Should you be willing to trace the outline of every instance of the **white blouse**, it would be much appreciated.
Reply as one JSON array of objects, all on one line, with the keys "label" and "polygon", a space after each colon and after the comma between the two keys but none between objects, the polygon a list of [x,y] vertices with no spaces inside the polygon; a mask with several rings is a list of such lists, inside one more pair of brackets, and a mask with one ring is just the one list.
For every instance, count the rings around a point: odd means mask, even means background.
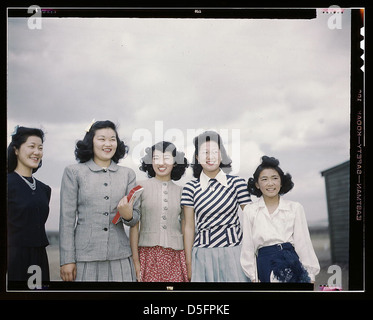
[{"label": "white blouse", "polygon": [[310,277],[311,281],[315,281],[315,275],[319,274],[320,268],[318,260],[314,251],[310,236],[303,206],[297,202],[286,200],[280,197],[279,206],[272,214],[269,213],[264,201],[263,196],[257,201],[246,205],[243,212],[243,240],[241,252],[241,265],[246,275],[253,281],[258,281],[256,261],[256,257],[258,250],[262,247],[287,242],[293,244],[295,250],[299,257],[300,261],[307,271]]}]

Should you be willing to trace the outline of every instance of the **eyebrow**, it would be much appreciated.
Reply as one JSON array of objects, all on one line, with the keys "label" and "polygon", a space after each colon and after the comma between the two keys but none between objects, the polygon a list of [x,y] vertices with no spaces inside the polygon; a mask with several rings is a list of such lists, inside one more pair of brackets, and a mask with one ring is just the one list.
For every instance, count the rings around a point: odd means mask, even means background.
[{"label": "eyebrow", "polygon": [[26,143],[29,145],[34,145],[43,146],[43,143],[39,143],[31,141]]},{"label": "eyebrow", "polygon": [[200,147],[200,151],[220,151],[220,149],[218,147],[214,148],[206,148],[202,147],[201,149]]},{"label": "eyebrow", "polygon": [[[273,175],[269,177],[279,177],[279,174],[275,174]],[[268,178],[268,176],[261,176],[260,179],[264,178]]]},{"label": "eyebrow", "polygon": [[154,153],[153,158],[156,157],[162,157],[160,156],[165,157],[173,157],[173,156],[169,154],[163,153],[162,155],[160,154],[155,154]]}]

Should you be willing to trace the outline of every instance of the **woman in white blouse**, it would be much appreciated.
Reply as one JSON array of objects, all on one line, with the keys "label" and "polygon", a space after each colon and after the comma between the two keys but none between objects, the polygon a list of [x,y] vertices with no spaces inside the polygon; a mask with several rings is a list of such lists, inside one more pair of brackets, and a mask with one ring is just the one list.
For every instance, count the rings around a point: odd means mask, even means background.
[{"label": "woman in white blouse", "polygon": [[241,253],[241,265],[246,275],[254,282],[313,282],[320,269],[319,263],[313,248],[303,207],[300,203],[283,199],[280,195],[287,194],[294,186],[290,174],[284,174],[280,167],[278,159],[262,156],[262,162],[255,171],[253,178],[249,178],[248,187],[250,193],[260,197],[258,201],[249,204],[245,207],[243,217],[243,243]]}]

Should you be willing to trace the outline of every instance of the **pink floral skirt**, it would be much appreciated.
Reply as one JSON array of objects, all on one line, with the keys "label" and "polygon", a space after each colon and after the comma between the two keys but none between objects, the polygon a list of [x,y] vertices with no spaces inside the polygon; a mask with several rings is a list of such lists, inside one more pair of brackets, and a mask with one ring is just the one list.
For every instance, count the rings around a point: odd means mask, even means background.
[{"label": "pink floral skirt", "polygon": [[140,269],[140,282],[188,282],[187,270],[186,266],[184,250],[175,250],[171,248],[166,248],[159,246],[153,247],[139,247]]}]

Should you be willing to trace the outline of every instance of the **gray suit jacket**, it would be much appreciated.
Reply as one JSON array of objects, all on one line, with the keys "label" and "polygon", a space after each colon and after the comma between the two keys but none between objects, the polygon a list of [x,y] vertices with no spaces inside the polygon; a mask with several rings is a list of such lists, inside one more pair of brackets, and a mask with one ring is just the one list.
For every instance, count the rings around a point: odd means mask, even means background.
[{"label": "gray suit jacket", "polygon": [[60,265],[82,261],[95,261],[114,260],[126,258],[132,255],[128,237],[124,229],[123,223],[129,226],[135,225],[139,220],[139,204],[134,204],[133,217],[130,221],[123,220],[115,225],[111,222],[117,211],[118,202],[136,185],[136,177],[133,169],[119,166],[112,161],[108,169],[104,170],[91,159],[88,162],[71,165],[65,168],[62,180],[60,202]]}]

